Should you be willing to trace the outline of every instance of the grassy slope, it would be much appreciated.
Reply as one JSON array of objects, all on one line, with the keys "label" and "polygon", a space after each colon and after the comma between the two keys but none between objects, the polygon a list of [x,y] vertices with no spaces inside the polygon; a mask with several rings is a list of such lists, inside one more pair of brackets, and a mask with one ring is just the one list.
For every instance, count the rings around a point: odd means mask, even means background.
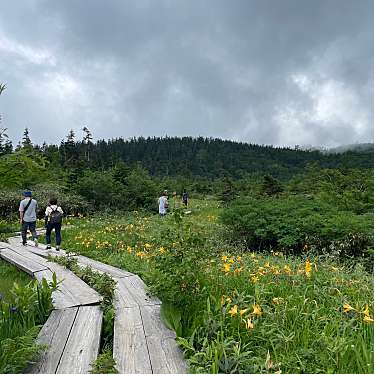
[{"label": "grassy slope", "polygon": [[180,336],[190,339],[181,341],[194,369],[215,373],[222,372],[275,372],[281,369],[283,373],[372,373],[374,337],[374,280],[358,266],[351,270],[344,267],[327,258],[287,258],[280,253],[275,252],[269,255],[252,252],[243,252],[238,248],[234,248],[220,238],[222,228],[216,219],[220,209],[215,201],[195,201],[191,207],[192,213],[179,221],[178,216],[161,219],[157,216],[143,216],[136,213],[121,217],[103,217],[74,221],[76,227],[64,232],[64,247],[140,274],[163,301],[178,307],[170,312],[170,319]]}]

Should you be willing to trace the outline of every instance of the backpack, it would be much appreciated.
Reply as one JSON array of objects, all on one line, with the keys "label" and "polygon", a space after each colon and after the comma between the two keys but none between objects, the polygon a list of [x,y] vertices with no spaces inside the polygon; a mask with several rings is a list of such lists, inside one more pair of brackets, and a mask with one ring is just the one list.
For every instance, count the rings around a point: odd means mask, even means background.
[{"label": "backpack", "polygon": [[57,207],[54,211],[52,208],[52,212],[49,215],[48,223],[55,224],[62,223],[62,220],[63,214],[57,210],[59,209]]}]

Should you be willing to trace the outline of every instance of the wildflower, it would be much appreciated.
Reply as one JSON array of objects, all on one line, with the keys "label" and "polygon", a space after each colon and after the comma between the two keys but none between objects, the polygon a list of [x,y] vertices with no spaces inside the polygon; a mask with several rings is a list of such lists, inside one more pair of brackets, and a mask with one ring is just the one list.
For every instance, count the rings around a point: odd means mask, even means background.
[{"label": "wildflower", "polygon": [[255,328],[254,327],[254,325],[252,321],[252,318],[246,318],[248,319],[244,321],[245,325],[248,330],[251,329]]},{"label": "wildflower", "polygon": [[227,261],[232,264],[236,261],[235,260],[234,257],[232,257]]},{"label": "wildflower", "polygon": [[242,257],[241,256],[237,256],[237,261],[241,261]]},{"label": "wildflower", "polygon": [[363,321],[368,323],[372,323],[374,322],[374,318],[373,320],[370,316],[366,316],[366,314],[363,319]]},{"label": "wildflower", "polygon": [[252,314],[257,316],[261,316],[262,314],[262,310],[260,306],[261,305],[255,304],[253,306],[253,310]]},{"label": "wildflower", "polygon": [[221,257],[222,261],[226,261],[225,262],[228,260],[228,256],[226,255],[224,255]]},{"label": "wildflower", "polygon": [[287,265],[285,265],[283,269],[284,269],[284,271],[287,275],[291,275],[292,273],[292,272],[291,268]]},{"label": "wildflower", "polygon": [[265,268],[270,268],[270,263],[267,261],[264,265]]},{"label": "wildflower", "polygon": [[251,279],[252,283],[257,283],[259,280],[260,279],[256,276],[252,276]]},{"label": "wildflower", "polygon": [[230,272],[231,268],[231,265],[230,264],[226,264],[226,262],[223,266],[223,267],[222,271],[226,273]]},{"label": "wildflower", "polygon": [[257,257],[256,256],[256,254],[255,253],[251,253],[250,257],[253,258]]},{"label": "wildflower", "polygon": [[311,276],[312,270],[311,264],[309,260],[308,258],[305,264],[305,272],[307,277],[309,278]]},{"label": "wildflower", "polygon": [[235,305],[229,310],[229,314],[233,317],[235,314],[236,316],[238,312],[238,308],[237,305]]},{"label": "wildflower", "polygon": [[240,267],[241,268],[237,268],[234,270],[234,274],[237,275],[244,269]]},{"label": "wildflower", "polygon": [[370,318],[370,314],[368,305],[367,303],[363,312],[364,316]]},{"label": "wildflower", "polygon": [[277,297],[272,299],[273,304],[277,305],[281,304],[284,300],[284,299],[280,297]]},{"label": "wildflower", "polygon": [[160,253],[165,253],[166,251],[164,247],[160,247],[159,250]]},{"label": "wildflower", "polygon": [[240,315],[241,316],[247,312],[249,310],[247,309],[242,309],[239,311]]},{"label": "wildflower", "polygon": [[351,311],[355,311],[355,309],[347,303],[344,303],[343,306],[343,310],[345,313],[349,313]]},{"label": "wildflower", "polygon": [[145,253],[141,251],[137,251],[139,252],[136,252],[136,256],[142,258],[145,256]]},{"label": "wildflower", "polygon": [[145,243],[144,246],[146,249],[149,249],[153,246],[151,244],[147,243]]}]

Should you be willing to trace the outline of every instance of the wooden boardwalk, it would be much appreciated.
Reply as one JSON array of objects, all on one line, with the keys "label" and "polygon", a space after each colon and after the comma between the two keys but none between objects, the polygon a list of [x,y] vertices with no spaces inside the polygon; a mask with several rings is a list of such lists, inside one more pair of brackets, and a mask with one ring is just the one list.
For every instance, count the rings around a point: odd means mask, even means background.
[{"label": "wooden boardwalk", "polygon": [[53,374],[57,373],[66,374],[84,374],[89,373],[92,364],[97,357],[99,351],[102,321],[102,311],[100,305],[102,297],[74,274],[66,269],[31,252],[25,247],[19,244],[18,237],[9,243],[0,243],[0,258],[14,265],[40,281],[44,278],[51,282],[54,272],[59,283],[59,289],[52,294],[54,309],[40,332],[38,339],[39,343],[48,345],[48,349],[44,352],[37,363],[28,367],[25,373],[34,374]]},{"label": "wooden boardwalk", "polygon": [[[157,298],[151,297],[147,294],[147,288],[143,281],[136,275],[109,265],[88,258],[83,256],[77,255],[78,264],[84,267],[88,266],[97,271],[108,274],[118,283],[115,292],[115,310],[113,354],[119,374],[185,374],[188,370],[187,365],[175,340],[175,332],[167,328],[162,321],[160,316],[161,302]],[[62,290],[63,300],[54,295],[55,305],[81,303],[66,309],[53,311],[49,319],[43,328],[39,337],[40,341],[49,345],[55,345],[51,339],[66,340],[66,331],[70,329],[71,345],[67,344],[63,352],[54,349],[48,353],[54,357],[60,356],[64,365],[59,364],[57,370],[53,365],[49,368],[51,357],[47,357],[38,364],[40,369],[29,373],[63,373],[63,367],[66,373],[80,373],[85,371],[77,371],[80,361],[86,368],[88,363],[94,360],[95,350],[90,351],[91,357],[87,352],[84,359],[77,357],[67,361],[75,355],[71,347],[76,347],[83,339],[74,340],[74,336],[80,336],[88,329],[87,325],[82,327],[80,321],[77,328],[71,320],[82,315],[88,323],[101,323],[98,306],[89,306],[92,295],[81,290],[71,295],[68,288],[72,285],[72,280],[66,275],[66,287]],[[22,265],[32,260],[32,274],[39,279],[43,277],[49,278],[54,270],[61,270],[59,265],[49,262],[43,257],[52,256],[63,256],[67,254],[63,251],[47,250],[41,244],[38,249],[32,246],[23,247],[19,245],[19,238],[11,238],[8,248],[24,259],[17,258]],[[97,335],[93,334],[87,337],[83,336],[90,344],[97,339]],[[5,252],[10,257],[7,248],[2,249],[0,242],[0,257]],[[91,310],[86,308],[97,308]]]}]

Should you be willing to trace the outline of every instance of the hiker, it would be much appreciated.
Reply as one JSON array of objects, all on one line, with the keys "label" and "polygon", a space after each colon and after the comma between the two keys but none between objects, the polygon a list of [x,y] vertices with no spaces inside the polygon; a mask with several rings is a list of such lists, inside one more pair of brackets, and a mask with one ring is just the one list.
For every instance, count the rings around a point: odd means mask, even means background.
[{"label": "hiker", "polygon": [[57,198],[51,198],[45,212],[45,217],[46,237],[47,249],[51,249],[51,234],[53,229],[55,230],[56,240],[56,250],[59,251],[61,243],[61,229],[63,214],[63,210],[58,204]]},{"label": "hiker", "polygon": [[168,195],[167,190],[164,190],[161,197],[160,197],[158,201],[159,203],[159,213],[161,217],[164,217],[167,213],[168,204],[167,193]]},{"label": "hiker", "polygon": [[182,201],[186,208],[188,205],[188,195],[185,189],[184,190],[182,196]]},{"label": "hiker", "polygon": [[27,231],[30,230],[36,247],[38,246],[38,235],[36,231],[37,210],[38,206],[37,201],[32,198],[32,191],[26,191],[23,193],[24,199],[20,203],[19,209],[21,228],[22,243],[24,246],[27,245]]}]

